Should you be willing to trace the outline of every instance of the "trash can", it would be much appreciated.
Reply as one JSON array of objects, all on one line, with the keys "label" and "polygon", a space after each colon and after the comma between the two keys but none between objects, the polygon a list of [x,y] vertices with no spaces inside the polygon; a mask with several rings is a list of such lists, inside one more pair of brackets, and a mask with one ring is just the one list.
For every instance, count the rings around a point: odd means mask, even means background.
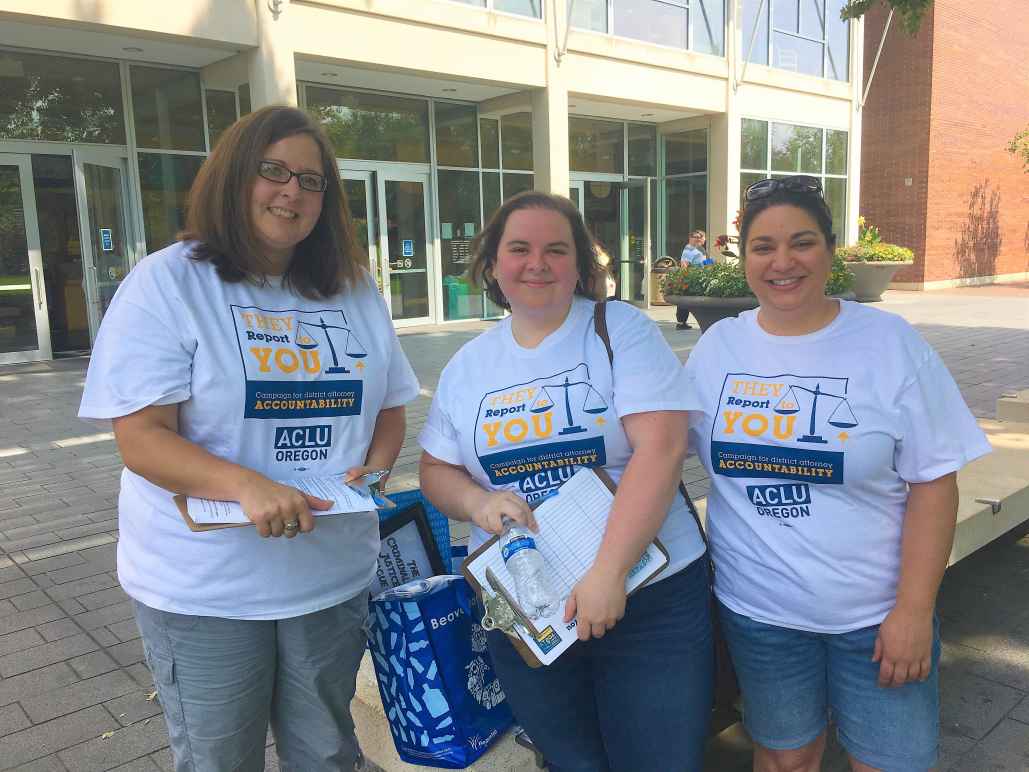
[{"label": "trash can", "polygon": [[661,278],[667,273],[678,266],[678,262],[673,257],[665,256],[656,260],[653,265],[650,274],[650,289],[651,305],[669,305],[664,299],[660,286]]},{"label": "trash can", "polygon": [[457,319],[473,318],[470,306],[470,287],[467,280],[459,276],[446,276],[443,280],[444,293],[447,306],[447,312],[446,319],[450,320]]}]

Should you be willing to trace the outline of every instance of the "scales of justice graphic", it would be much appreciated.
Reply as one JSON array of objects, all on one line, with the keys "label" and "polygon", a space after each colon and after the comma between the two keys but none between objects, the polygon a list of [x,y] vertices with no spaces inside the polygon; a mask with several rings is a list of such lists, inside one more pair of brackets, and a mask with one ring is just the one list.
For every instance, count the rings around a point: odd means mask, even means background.
[{"label": "scales of justice graphic", "polygon": [[299,348],[306,350],[316,349],[321,345],[319,341],[310,330],[321,330],[329,347],[332,361],[332,366],[325,369],[324,373],[333,374],[344,374],[352,372],[340,363],[334,342],[332,330],[345,332],[344,352],[348,358],[359,359],[365,357],[368,353],[349,326],[345,314],[339,311],[343,321],[342,325],[327,324],[321,315],[317,324],[307,321],[298,320],[293,343]]},{"label": "scales of justice graphic", "polygon": [[829,425],[843,429],[851,428],[858,425],[858,421],[854,415],[845,396],[822,391],[818,382],[813,389],[795,384],[791,385],[785,395],[778,401],[773,409],[777,413],[783,415],[793,415],[800,411],[800,402],[794,390],[800,390],[812,395],[808,434],[799,437],[796,441],[810,443],[827,444],[827,440],[820,435],[816,433],[816,418],[819,399],[837,400],[835,407],[826,420]]},{"label": "scales of justice graphic", "polygon": [[[588,374],[585,363],[564,374],[563,382],[560,375],[555,376],[553,380],[541,386],[539,395],[529,408],[532,413],[543,413],[554,408],[556,390],[562,390],[567,425],[558,433],[564,435],[586,432],[586,428],[576,423],[572,410],[572,397],[574,392],[576,403],[582,394],[582,403],[578,409],[587,414],[599,414],[608,410],[608,406],[599,393],[587,380]],[[562,395],[558,394],[556,398],[561,399]],[[576,375],[581,368],[582,374]],[[570,376],[578,379],[572,381]]]}]

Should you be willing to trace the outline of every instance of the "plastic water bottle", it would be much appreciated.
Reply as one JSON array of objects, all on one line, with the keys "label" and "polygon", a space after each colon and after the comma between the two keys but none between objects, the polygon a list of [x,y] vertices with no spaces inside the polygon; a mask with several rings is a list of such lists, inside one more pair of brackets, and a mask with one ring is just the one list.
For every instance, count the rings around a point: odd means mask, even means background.
[{"label": "plastic water bottle", "polygon": [[545,560],[537,549],[535,540],[530,531],[521,526],[513,525],[501,538],[501,553],[508,571],[514,580],[518,601],[524,612],[533,620],[551,615],[558,610],[560,599],[554,588]]}]

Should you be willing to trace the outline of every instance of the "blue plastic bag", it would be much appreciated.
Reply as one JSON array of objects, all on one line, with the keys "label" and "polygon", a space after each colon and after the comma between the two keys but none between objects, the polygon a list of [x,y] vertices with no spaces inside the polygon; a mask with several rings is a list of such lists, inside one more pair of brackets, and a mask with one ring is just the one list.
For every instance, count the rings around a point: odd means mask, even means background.
[{"label": "blue plastic bag", "polygon": [[440,576],[425,580],[418,580],[383,593],[371,601],[372,618],[370,648],[382,701],[399,757],[408,763],[458,769],[475,762],[512,723],[512,715],[486,649],[486,634],[471,611],[472,592],[462,576]]}]

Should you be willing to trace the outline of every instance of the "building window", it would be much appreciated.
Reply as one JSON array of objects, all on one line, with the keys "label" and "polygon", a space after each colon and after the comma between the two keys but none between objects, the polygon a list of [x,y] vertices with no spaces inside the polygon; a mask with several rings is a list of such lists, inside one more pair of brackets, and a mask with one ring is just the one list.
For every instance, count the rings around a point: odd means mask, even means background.
[{"label": "building window", "polygon": [[198,73],[192,71],[134,66],[130,67],[133,113],[137,147],[172,150],[205,151],[205,143],[201,86]]},{"label": "building window", "polygon": [[724,55],[725,21],[725,0],[577,0],[572,7],[571,25],[576,28],[612,34],[618,36],[720,56]]},{"label": "building window", "polygon": [[752,62],[809,75],[844,81],[849,80],[849,22],[841,19],[840,13],[847,0],[764,0],[743,0],[742,42],[744,54]]},{"label": "building window", "polygon": [[103,61],[0,51],[0,138],[16,140],[38,140],[75,143],[126,144],[125,121],[118,64]]},{"label": "building window", "polygon": [[235,92],[209,89],[205,91],[205,102],[207,117],[209,146],[212,150],[221,134],[237,120],[236,97]]},{"label": "building window", "polygon": [[657,173],[657,126],[645,124],[628,124],[628,175],[635,176],[655,177]]},{"label": "building window", "polygon": [[571,171],[623,174],[625,164],[624,123],[572,116],[568,118],[569,132],[569,167]]},{"label": "building window", "polygon": [[499,121],[495,119],[481,118],[479,122],[481,142],[482,164],[484,168],[500,169],[499,155],[500,151],[499,134]]},{"label": "building window", "polygon": [[477,113],[475,105],[434,102],[437,163],[441,166],[473,168],[478,168]]},{"label": "building window", "polygon": [[532,113],[527,112],[502,115],[501,122],[501,135],[502,169],[507,170],[516,170],[533,171]]},{"label": "building window", "polygon": [[352,91],[308,85],[306,89],[307,109],[321,122],[334,146],[336,153],[340,158],[425,163],[429,162],[429,139],[428,100]]},{"label": "building window", "polygon": [[441,258],[444,320],[483,318],[482,294],[469,280],[467,273],[471,258],[471,240],[480,228],[480,203],[479,174],[474,171],[438,170],[438,184]]},{"label": "building window", "polygon": [[784,177],[796,174],[809,174],[821,179],[826,200],[833,214],[833,231],[841,245],[846,237],[847,207],[847,182],[848,132],[844,131],[750,119],[743,119],[741,137],[741,194],[752,182],[771,177]]},{"label": "building window", "polygon": [[205,158],[203,155],[181,155],[166,153],[153,153],[139,152],[140,186],[147,254],[152,253],[174,242],[179,230],[184,227],[188,192]]},{"label": "building window", "polygon": [[664,243],[665,253],[677,258],[688,241],[689,233],[698,229],[707,230],[707,191],[708,137],[706,129],[697,129],[664,136],[665,168],[665,226]]},{"label": "building window", "polygon": [[542,0],[454,0],[457,2],[482,8],[535,18],[542,19]]}]

